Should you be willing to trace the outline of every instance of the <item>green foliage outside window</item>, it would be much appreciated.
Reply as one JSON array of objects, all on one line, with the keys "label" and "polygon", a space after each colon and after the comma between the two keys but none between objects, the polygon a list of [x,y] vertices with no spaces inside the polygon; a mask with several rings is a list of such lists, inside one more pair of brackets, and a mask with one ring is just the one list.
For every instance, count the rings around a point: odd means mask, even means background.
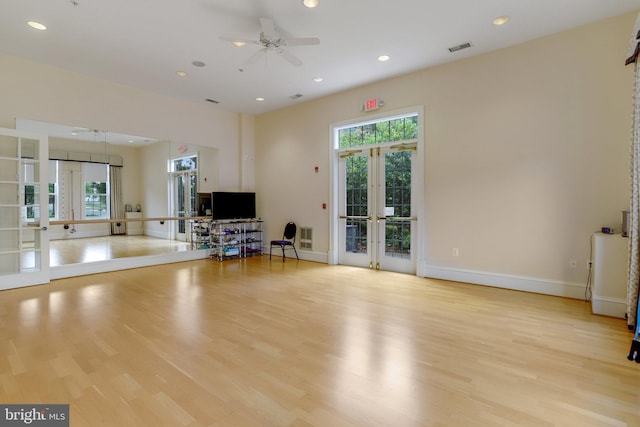
[{"label": "green foliage outside window", "polygon": [[196,155],[191,157],[187,157],[173,160],[173,171],[176,172],[193,170],[197,169],[197,159]]},{"label": "green foliage outside window", "polygon": [[56,216],[56,192],[55,188],[56,184],[54,183],[49,183],[48,186],[48,195],[49,193],[48,202],[48,206],[49,218],[55,218]]},{"label": "green foliage outside window", "polygon": [[35,185],[25,185],[24,190],[25,193],[24,198],[24,202],[27,207],[26,215],[27,219],[35,219],[35,212],[34,208],[35,200]]},{"label": "green foliage outside window", "polygon": [[[36,198],[35,185],[25,185],[25,204],[27,208],[26,215],[27,219],[35,219],[36,215],[36,209],[34,205],[38,204],[37,203]],[[56,203],[55,190],[55,183],[48,183],[49,204],[48,209],[49,214],[49,218],[55,218],[55,207]]]},{"label": "green foliage outside window", "polygon": [[86,218],[90,219],[107,218],[107,182],[85,182],[85,195],[84,214]]},{"label": "green foliage outside window", "polygon": [[418,115],[383,121],[371,124],[356,126],[339,130],[339,148],[344,148],[366,146],[380,144],[388,142],[412,140],[418,138]]},{"label": "green foliage outside window", "polygon": [[[407,151],[388,153],[385,158],[385,172],[386,176],[385,193],[385,206],[394,208],[393,216],[398,217],[411,217],[411,153]],[[392,220],[387,220],[385,225],[386,239],[386,251],[388,256],[396,256],[403,257],[410,254],[411,232],[410,224],[405,222],[395,222]]]}]

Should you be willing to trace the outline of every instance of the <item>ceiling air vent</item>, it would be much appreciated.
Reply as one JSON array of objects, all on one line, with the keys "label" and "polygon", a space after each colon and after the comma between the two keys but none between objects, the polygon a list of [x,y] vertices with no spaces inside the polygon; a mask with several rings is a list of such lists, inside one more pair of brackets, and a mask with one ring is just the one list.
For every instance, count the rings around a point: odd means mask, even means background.
[{"label": "ceiling air vent", "polygon": [[455,46],[451,47],[448,49],[451,53],[462,50],[468,48],[472,46],[470,42],[468,42]]},{"label": "ceiling air vent", "polygon": [[207,98],[206,101],[209,102],[213,103],[214,104],[219,104],[219,101],[209,98]]},{"label": "ceiling air vent", "polygon": [[295,99],[293,100],[301,98],[304,95],[300,94],[295,94],[288,97],[291,99]]}]

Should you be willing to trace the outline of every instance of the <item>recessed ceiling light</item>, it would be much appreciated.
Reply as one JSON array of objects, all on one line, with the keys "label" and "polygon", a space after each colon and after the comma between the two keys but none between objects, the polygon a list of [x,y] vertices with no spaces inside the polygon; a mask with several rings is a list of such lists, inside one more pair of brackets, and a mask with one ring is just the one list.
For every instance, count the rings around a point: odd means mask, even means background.
[{"label": "recessed ceiling light", "polygon": [[240,40],[236,41],[232,41],[232,44],[237,47],[241,47],[246,45],[246,43],[242,41],[238,41]]},{"label": "recessed ceiling light", "polygon": [[134,143],[134,140],[128,140],[128,143]]},{"label": "recessed ceiling light", "polygon": [[303,5],[308,8],[314,8],[318,6],[319,4],[319,0],[303,0]]},{"label": "recessed ceiling light", "polygon": [[47,28],[45,25],[35,21],[28,21],[27,24],[31,27],[38,30],[46,30]]},{"label": "recessed ceiling light", "polygon": [[493,25],[498,26],[500,26],[505,24],[510,21],[510,17],[505,15],[506,16],[501,16],[496,18],[492,21]]},{"label": "recessed ceiling light", "polygon": [[192,64],[193,66],[198,67],[204,67],[206,64],[204,62],[200,61],[193,61]]},{"label": "recessed ceiling light", "polygon": [[265,100],[265,98],[259,97],[257,97],[256,100],[257,101],[261,102]]},{"label": "recessed ceiling light", "polygon": [[187,72],[183,71],[177,71],[176,74],[181,77],[185,77],[189,74]]},{"label": "recessed ceiling light", "polygon": [[390,56],[386,55],[382,55],[377,58],[378,60],[378,61],[382,62],[386,62],[386,61],[390,60]]},{"label": "recessed ceiling light", "polygon": [[315,77],[314,76],[313,81],[318,83],[323,81],[324,80],[323,77]]}]

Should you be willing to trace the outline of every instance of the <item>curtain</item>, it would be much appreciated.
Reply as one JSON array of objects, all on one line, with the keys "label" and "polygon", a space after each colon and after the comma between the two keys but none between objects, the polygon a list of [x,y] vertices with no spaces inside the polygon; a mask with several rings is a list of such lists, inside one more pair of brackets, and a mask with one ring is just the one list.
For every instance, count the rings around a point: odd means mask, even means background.
[{"label": "curtain", "polygon": [[636,327],[640,271],[640,227],[639,223],[640,213],[640,68],[638,64],[638,57],[640,53],[640,13],[635,22],[625,64],[634,64],[635,70],[633,88],[632,121],[630,151],[630,209],[629,232],[629,264],[627,290],[627,323],[630,328]]},{"label": "curtain", "polygon": [[[122,179],[121,175],[122,167],[110,166],[109,165],[110,195],[111,219],[124,219],[124,206],[122,202]],[[116,235],[125,234],[126,230],[125,222],[113,222],[111,225],[111,234]]]}]

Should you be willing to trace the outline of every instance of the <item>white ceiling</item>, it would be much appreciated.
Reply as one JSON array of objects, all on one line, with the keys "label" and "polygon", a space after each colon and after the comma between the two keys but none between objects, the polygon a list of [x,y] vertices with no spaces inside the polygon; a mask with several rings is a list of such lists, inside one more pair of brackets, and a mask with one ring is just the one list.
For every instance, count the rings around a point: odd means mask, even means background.
[{"label": "white ceiling", "polygon": [[[33,60],[84,74],[170,96],[204,103],[207,97],[220,102],[211,108],[258,114],[401,74],[498,49],[640,8],[640,0],[323,0],[317,8],[309,9],[296,0],[0,0],[0,52]],[[279,33],[285,37],[319,37],[320,45],[288,47],[303,62],[303,66],[295,67],[271,51],[257,62],[245,63],[260,47],[252,44],[237,48],[219,37],[259,38],[261,17],[272,18]],[[49,28],[45,31],[33,30],[25,24],[30,20],[40,21]],[[510,15],[510,22],[500,27],[493,26],[491,20],[502,15]],[[453,54],[447,48],[471,41],[471,48]],[[383,53],[392,58],[383,64],[375,59]],[[194,67],[192,61],[203,61],[206,67]],[[180,70],[188,72],[186,78],[175,75]],[[318,76],[325,78],[320,84],[311,80]],[[296,94],[304,95],[296,100],[289,99]],[[266,98],[262,103],[256,97]]]}]

